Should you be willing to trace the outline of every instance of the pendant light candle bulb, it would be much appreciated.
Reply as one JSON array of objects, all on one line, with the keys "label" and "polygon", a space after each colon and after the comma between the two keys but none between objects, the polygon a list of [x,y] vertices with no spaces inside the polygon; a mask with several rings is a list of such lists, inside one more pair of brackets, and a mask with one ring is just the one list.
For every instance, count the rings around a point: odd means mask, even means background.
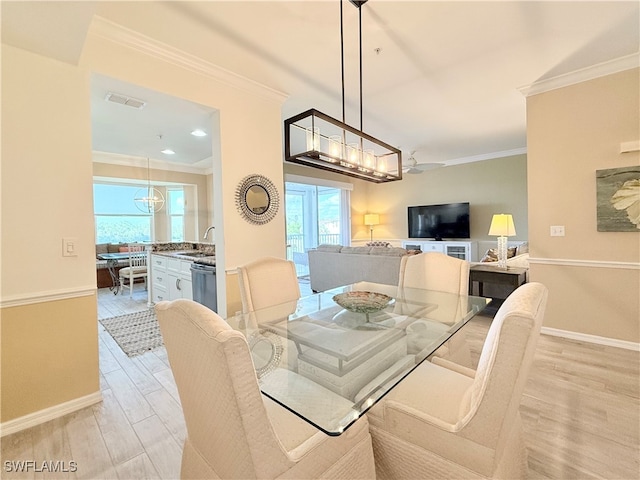
[{"label": "pendant light candle bulb", "polygon": [[357,144],[353,143],[347,146],[348,157],[347,159],[349,163],[353,166],[358,166],[360,163],[360,156],[361,152]]},{"label": "pendant light candle bulb", "polygon": [[341,136],[337,135],[333,135],[329,137],[329,153],[333,159],[332,161],[336,161],[339,159],[343,159],[344,155],[343,154],[343,144]]},{"label": "pendant light candle bulb", "polygon": [[369,169],[373,169],[375,165],[375,158],[374,151],[370,149],[368,149],[364,151],[364,167],[368,168]]},{"label": "pendant light candle bulb", "polygon": [[313,150],[318,151],[320,150],[320,127],[308,127],[306,130],[306,145],[308,152]]}]

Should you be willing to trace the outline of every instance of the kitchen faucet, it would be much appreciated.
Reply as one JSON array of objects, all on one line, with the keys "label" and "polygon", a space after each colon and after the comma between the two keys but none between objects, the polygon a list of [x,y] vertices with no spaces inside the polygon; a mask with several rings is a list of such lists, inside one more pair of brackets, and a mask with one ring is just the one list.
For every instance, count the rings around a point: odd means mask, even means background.
[{"label": "kitchen faucet", "polygon": [[216,229],[215,228],[214,226],[209,226],[211,227],[208,227],[204,234],[203,239],[205,239],[206,240],[209,233],[212,229]]}]

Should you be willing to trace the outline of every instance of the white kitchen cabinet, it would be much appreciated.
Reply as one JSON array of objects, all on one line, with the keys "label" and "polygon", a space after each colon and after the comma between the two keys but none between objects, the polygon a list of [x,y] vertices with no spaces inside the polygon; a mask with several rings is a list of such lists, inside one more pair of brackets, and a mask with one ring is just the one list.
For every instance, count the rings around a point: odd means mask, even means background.
[{"label": "white kitchen cabinet", "polygon": [[152,298],[151,300],[154,304],[165,300],[169,300],[168,286],[169,282],[166,265],[167,257],[152,254],[151,257],[150,282],[150,286],[152,294]]},{"label": "white kitchen cabinet", "polygon": [[163,255],[151,254],[151,278],[152,302],[157,303],[164,300],[174,300],[180,298],[192,299],[192,284],[190,267],[193,261],[171,258]]},{"label": "white kitchen cabinet", "polygon": [[167,270],[169,281],[169,296],[171,300],[178,299],[178,298],[193,299],[192,291],[191,266],[193,261],[169,258],[167,260]]}]

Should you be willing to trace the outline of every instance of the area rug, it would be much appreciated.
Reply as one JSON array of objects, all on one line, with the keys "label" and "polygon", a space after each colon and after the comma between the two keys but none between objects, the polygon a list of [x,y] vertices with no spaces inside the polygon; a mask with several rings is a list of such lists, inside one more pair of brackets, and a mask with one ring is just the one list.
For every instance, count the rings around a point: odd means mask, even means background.
[{"label": "area rug", "polygon": [[114,339],[127,356],[131,357],[136,356],[163,346],[162,338],[154,311],[152,309],[143,311],[99,320],[104,327]]}]

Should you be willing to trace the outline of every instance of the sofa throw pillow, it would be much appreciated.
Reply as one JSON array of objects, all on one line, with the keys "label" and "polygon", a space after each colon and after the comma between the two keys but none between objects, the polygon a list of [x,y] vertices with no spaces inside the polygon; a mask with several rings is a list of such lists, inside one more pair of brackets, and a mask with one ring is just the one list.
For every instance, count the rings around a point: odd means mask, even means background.
[{"label": "sofa throw pillow", "polygon": [[498,260],[497,249],[493,248],[491,248],[486,251],[484,255],[481,259],[481,262],[497,262]]},{"label": "sofa throw pillow", "polygon": [[370,255],[398,256],[402,256],[407,255],[407,250],[401,247],[371,247]]},{"label": "sofa throw pillow", "polygon": [[382,241],[372,241],[366,243],[366,246],[373,247],[389,247],[392,245],[388,242]]},{"label": "sofa throw pillow", "polygon": [[329,244],[321,244],[315,249],[318,251],[331,252],[336,253],[340,253],[343,247],[341,245]]},{"label": "sofa throw pillow", "polygon": [[362,246],[354,247],[348,247],[346,246],[342,248],[341,253],[348,254],[369,254],[371,249],[371,247]]},{"label": "sofa throw pillow", "polygon": [[[492,248],[488,249],[484,256],[482,257],[481,262],[498,262],[498,252],[496,248]],[[515,256],[517,247],[508,247],[507,250],[507,259]]]},{"label": "sofa throw pillow", "polygon": [[100,244],[96,244],[96,255],[104,254],[108,253],[108,243],[104,243]]},{"label": "sofa throw pillow", "polygon": [[529,253],[529,249],[528,242],[523,242],[523,243],[517,246],[516,249],[516,255],[520,255],[522,254]]},{"label": "sofa throw pillow", "polygon": [[122,244],[112,243],[108,245],[108,253],[119,253],[120,250],[119,250],[121,246],[125,245],[126,244]]}]

